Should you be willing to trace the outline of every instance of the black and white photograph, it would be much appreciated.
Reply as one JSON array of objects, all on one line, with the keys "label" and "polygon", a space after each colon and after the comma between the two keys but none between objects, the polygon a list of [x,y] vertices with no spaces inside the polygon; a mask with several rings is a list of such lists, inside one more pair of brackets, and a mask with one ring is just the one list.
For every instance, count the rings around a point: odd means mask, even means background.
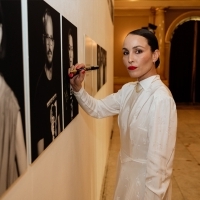
[{"label": "black and white photograph", "polygon": [[64,120],[64,128],[77,116],[78,112],[78,103],[73,93],[73,91],[71,87],[68,74],[68,70],[71,66],[76,64],[78,55],[77,54],[77,27],[75,26],[69,21],[66,18],[62,17],[62,42],[63,72],[63,100]]},{"label": "black and white photograph", "polygon": [[97,91],[99,91],[102,86],[102,69],[103,71],[101,56],[101,46],[97,44],[97,64],[99,67],[99,69],[97,71]]},{"label": "black and white photograph", "polygon": [[101,48],[102,63],[103,69],[103,86],[105,84],[107,80],[106,81],[107,77],[106,79],[107,75],[107,53],[105,49],[103,48]]},{"label": "black and white photograph", "polygon": [[0,0],[0,196],[14,183],[16,179],[26,171],[27,165],[25,126],[24,86],[23,75],[23,64],[22,41],[22,34],[21,11],[21,0],[9,1],[5,1]]},{"label": "black and white photograph", "polygon": [[29,68],[30,90],[31,126],[31,140],[32,162],[52,143],[62,130],[62,119],[61,78],[61,48],[60,25],[60,14],[45,2],[43,1],[34,1],[28,0],[28,24],[29,46]]},{"label": "black and white photograph", "polygon": [[97,91],[99,91],[102,86],[106,83],[106,77],[107,62],[106,64],[107,60],[107,54],[106,50],[99,45],[97,43],[97,64],[99,67],[99,69],[97,71]]}]

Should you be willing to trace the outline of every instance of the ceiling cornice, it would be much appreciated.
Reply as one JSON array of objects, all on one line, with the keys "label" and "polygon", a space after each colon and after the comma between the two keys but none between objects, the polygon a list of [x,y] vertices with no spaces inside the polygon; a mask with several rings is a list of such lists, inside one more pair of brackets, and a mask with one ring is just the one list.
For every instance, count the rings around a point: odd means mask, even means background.
[{"label": "ceiling cornice", "polygon": [[114,3],[114,8],[117,9],[149,9],[152,7],[169,7],[173,9],[190,9],[188,8],[195,9],[200,9],[200,0],[179,0],[175,1],[167,0],[140,0],[136,1],[126,0],[115,0]]}]

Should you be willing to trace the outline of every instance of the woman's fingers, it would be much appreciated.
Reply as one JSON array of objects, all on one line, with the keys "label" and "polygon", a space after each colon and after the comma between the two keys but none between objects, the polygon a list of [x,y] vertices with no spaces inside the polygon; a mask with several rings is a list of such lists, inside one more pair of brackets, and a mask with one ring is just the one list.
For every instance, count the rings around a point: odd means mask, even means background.
[{"label": "woman's fingers", "polygon": [[74,66],[73,65],[69,68],[68,69],[68,75],[71,79],[73,77],[73,73],[70,72],[73,71]]},{"label": "woman's fingers", "polygon": [[78,63],[74,66],[75,68],[76,69],[85,68],[85,64],[81,63],[80,64]]},{"label": "woman's fingers", "polygon": [[[70,81],[71,85],[76,86],[81,86],[85,76],[85,69],[84,71],[85,65],[83,63],[79,64],[78,62],[77,64],[73,66],[70,68],[69,69],[68,74],[70,78]],[[74,69],[79,70],[78,73],[71,72],[73,71],[71,70],[76,70]],[[83,70],[80,69],[84,68],[83,69]]]},{"label": "woman's fingers", "polygon": [[[75,66],[71,66],[68,70],[68,76],[71,78],[77,75],[79,75],[79,73],[83,70],[80,70],[78,69],[84,68],[83,69],[84,71],[85,65],[83,63],[79,64],[78,62]],[[74,70],[78,70],[79,70],[78,72],[76,72],[78,73],[74,72]]]}]

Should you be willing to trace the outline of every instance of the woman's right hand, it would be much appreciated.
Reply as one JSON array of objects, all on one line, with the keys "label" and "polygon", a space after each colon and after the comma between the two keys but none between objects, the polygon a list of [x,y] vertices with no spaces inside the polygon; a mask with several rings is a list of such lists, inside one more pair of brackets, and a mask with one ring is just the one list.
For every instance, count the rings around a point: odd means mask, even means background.
[{"label": "woman's right hand", "polygon": [[69,68],[68,73],[68,74],[70,78],[70,83],[74,91],[77,92],[82,88],[82,83],[84,79],[85,75],[85,71],[84,69],[79,71],[80,72],[76,75],[75,76],[72,72],[71,74],[70,71],[76,69],[85,68],[85,65],[83,64],[76,64],[76,65]]}]

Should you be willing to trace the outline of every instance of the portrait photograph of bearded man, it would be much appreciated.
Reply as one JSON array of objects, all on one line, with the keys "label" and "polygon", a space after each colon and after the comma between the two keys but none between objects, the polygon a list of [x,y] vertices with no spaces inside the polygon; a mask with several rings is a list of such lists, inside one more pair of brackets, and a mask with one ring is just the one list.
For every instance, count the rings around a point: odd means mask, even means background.
[{"label": "portrait photograph of bearded man", "polygon": [[61,107],[62,103],[61,96],[61,65],[60,26],[60,14],[46,3],[43,1],[28,1],[28,19],[29,41],[29,62],[30,82],[31,116],[31,134],[32,156],[32,160],[33,162],[58,135],[62,130],[62,111]]}]

